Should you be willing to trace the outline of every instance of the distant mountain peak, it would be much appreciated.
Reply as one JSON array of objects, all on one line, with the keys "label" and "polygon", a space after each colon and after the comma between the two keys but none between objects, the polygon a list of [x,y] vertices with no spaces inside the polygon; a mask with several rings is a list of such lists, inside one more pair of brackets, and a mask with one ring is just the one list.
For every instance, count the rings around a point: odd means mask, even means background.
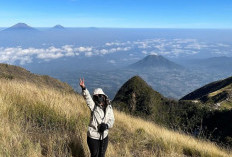
[{"label": "distant mountain peak", "polygon": [[37,30],[36,29],[30,26],[25,23],[18,23],[4,30],[10,31],[13,30],[31,30],[29,31],[33,30]]},{"label": "distant mountain peak", "polygon": [[141,69],[148,68],[157,68],[174,69],[182,69],[183,67],[167,59],[161,55],[156,54],[153,54],[149,55],[135,63],[129,66],[131,68]]},{"label": "distant mountain peak", "polygon": [[52,28],[55,29],[65,29],[65,27],[62,27],[64,26],[57,24],[59,25],[56,25]]},{"label": "distant mountain peak", "polygon": [[30,29],[30,26],[25,23],[18,23],[10,27],[13,28],[28,28],[29,27]]}]

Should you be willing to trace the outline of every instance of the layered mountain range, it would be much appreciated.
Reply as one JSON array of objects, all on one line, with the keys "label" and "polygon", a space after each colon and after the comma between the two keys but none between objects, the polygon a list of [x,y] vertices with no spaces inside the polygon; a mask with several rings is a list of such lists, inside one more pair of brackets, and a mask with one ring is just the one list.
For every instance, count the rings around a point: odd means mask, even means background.
[{"label": "layered mountain range", "polygon": [[[232,130],[232,120],[231,122],[232,114],[232,109],[231,111],[232,103],[229,94],[232,88],[231,83],[231,77],[221,81],[214,82],[199,89],[189,94],[183,98],[178,101],[166,98],[156,91],[154,91],[140,76],[135,76],[130,79],[120,88],[115,97],[113,101],[114,106],[119,110],[123,111],[132,115],[141,117],[145,119],[150,120],[161,125],[175,129],[180,129],[184,131],[200,137],[205,136],[211,140],[218,142],[222,142],[231,146]],[[216,108],[214,104],[209,104],[216,100],[214,99],[216,98],[218,104],[224,104]],[[208,98],[208,101],[202,101],[201,99],[205,97],[207,94],[214,98]],[[226,91],[228,94],[225,94]]]}]

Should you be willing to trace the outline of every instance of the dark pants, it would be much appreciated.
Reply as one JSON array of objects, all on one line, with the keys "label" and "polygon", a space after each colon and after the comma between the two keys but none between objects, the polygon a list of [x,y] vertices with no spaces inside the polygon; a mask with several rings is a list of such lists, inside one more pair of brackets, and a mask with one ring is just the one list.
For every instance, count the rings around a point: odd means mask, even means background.
[{"label": "dark pants", "polygon": [[87,141],[88,145],[91,155],[91,157],[104,157],[105,155],[106,150],[108,145],[108,136],[102,140],[99,140],[93,139],[89,137],[87,137]]}]

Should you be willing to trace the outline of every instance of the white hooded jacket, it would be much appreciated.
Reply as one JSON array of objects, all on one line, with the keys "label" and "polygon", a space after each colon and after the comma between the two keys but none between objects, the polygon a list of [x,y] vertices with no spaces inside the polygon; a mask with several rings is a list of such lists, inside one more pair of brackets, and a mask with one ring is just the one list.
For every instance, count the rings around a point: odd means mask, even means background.
[{"label": "white hooded jacket", "polygon": [[[91,111],[91,117],[89,125],[87,134],[90,138],[97,139],[103,139],[98,131],[98,128],[99,124],[103,123],[108,124],[108,128],[112,128],[114,123],[114,115],[112,107],[110,103],[107,105],[105,115],[103,110],[100,106],[96,105],[87,89],[83,89],[85,90],[82,90],[82,94],[85,99],[87,104]],[[94,91],[94,95],[97,94],[104,94],[108,99],[108,96],[107,95],[103,93],[102,89],[99,88]],[[103,138],[107,137],[109,129],[106,129],[103,134],[104,136]]]}]

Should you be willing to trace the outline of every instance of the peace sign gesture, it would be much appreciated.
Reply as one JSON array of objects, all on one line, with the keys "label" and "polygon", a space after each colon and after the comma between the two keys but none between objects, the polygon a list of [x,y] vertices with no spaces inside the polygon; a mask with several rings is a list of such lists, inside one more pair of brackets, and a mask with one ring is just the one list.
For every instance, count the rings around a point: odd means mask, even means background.
[{"label": "peace sign gesture", "polygon": [[80,83],[79,84],[82,89],[85,88],[84,79],[84,77],[82,81],[80,77]]}]

